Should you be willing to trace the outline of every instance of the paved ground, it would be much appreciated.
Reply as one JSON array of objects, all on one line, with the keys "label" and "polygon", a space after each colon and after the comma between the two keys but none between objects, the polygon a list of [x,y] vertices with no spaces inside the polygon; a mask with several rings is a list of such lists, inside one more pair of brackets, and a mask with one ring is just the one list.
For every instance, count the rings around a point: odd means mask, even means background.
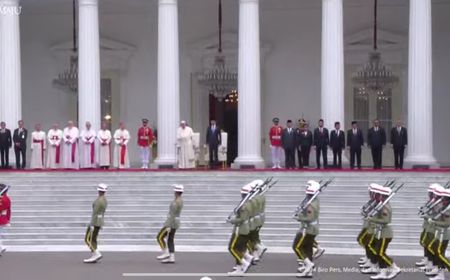
[{"label": "paved ground", "polygon": [[[213,273],[226,273],[234,263],[228,254],[220,253],[177,253],[177,264],[167,265],[160,264],[155,258],[155,253],[105,253],[102,261],[97,264],[83,264],[82,259],[88,255],[85,253],[7,253],[0,258],[0,280],[103,280],[146,279],[154,280],[158,279],[165,280],[198,280],[205,276],[209,276],[212,280],[231,279],[298,279],[291,275],[276,275],[277,273],[290,274],[296,274],[296,261],[293,254],[267,254],[261,264],[251,268],[248,273],[271,273],[271,275],[248,276],[244,278],[229,278],[225,276],[215,275]],[[358,256],[325,255],[316,262],[319,271],[315,273],[314,279],[323,280],[347,280],[370,279],[356,271],[356,263]],[[396,262],[406,270],[395,279],[402,280],[412,280],[427,279],[421,272],[405,271],[413,269],[412,264],[416,259],[408,257],[396,257]],[[159,276],[125,277],[123,273],[163,273],[167,276]],[[176,275],[168,276],[167,273],[196,273],[196,276]]]}]

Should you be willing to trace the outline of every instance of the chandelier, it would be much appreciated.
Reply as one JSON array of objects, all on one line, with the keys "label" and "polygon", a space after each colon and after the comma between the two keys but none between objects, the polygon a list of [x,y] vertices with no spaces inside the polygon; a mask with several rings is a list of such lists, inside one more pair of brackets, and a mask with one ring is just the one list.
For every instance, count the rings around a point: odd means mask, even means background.
[{"label": "chandelier", "polygon": [[392,88],[399,80],[388,67],[384,65],[381,59],[381,54],[377,50],[377,0],[374,0],[375,7],[374,8],[374,26],[373,51],[369,55],[369,61],[363,66],[361,70],[357,71],[353,76],[352,81],[360,87],[360,89],[364,91],[367,90],[374,92],[381,93],[387,90]]},{"label": "chandelier", "polygon": [[218,53],[216,54],[214,64],[212,69],[207,70],[201,74],[200,74],[198,78],[200,85],[208,89],[209,93],[216,97],[220,101],[224,100],[231,92],[236,91],[238,75],[236,71],[228,69],[225,63],[225,57],[222,53],[222,4],[221,0],[219,0],[219,10],[218,14],[219,24],[219,42]]},{"label": "chandelier", "polygon": [[67,92],[76,94],[78,91],[78,59],[77,48],[76,25],[76,0],[73,0],[73,44],[72,53],[69,60],[69,68],[58,74],[57,78],[53,80],[53,85],[58,88],[62,89],[62,90]]}]

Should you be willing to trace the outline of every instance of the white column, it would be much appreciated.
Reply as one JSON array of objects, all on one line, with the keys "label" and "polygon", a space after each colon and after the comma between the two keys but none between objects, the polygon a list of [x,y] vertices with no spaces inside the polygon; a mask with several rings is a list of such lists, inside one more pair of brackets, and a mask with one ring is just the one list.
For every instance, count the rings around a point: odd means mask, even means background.
[{"label": "white column", "polygon": [[180,107],[179,100],[180,96],[179,73],[179,45],[178,22],[178,11],[177,0],[159,0],[158,31],[158,103],[158,125],[157,129],[158,137],[158,155],[155,161],[155,167],[160,167],[175,166],[177,162],[176,145],[176,134],[180,120]]},{"label": "white column", "polygon": [[433,112],[432,107],[432,29],[431,0],[410,0],[409,60],[408,89],[408,144],[407,157],[404,162],[408,166],[420,165],[435,166],[438,164],[433,155],[433,121],[432,116]]},{"label": "white column", "polygon": [[344,128],[344,57],[343,32],[343,5],[342,0],[323,0],[322,15],[322,43],[321,78],[321,116],[324,120],[324,125],[331,131],[334,127],[334,122],[339,121],[343,130]]},{"label": "white column", "polygon": [[79,40],[78,87],[78,125],[80,129],[84,129],[86,120],[91,122],[93,129],[97,131],[100,127],[101,117],[100,92],[100,56],[99,33],[98,0],[78,0],[79,10],[79,29],[78,34]]},{"label": "white column", "polygon": [[[20,45],[20,34],[19,17],[21,10],[18,0],[0,0],[0,121],[5,121],[9,129],[13,129],[17,127],[17,122],[22,118],[21,105],[21,68]],[[16,161],[10,155],[10,163]]]},{"label": "white column", "polygon": [[238,91],[239,95],[238,110],[238,158],[234,160],[233,168],[238,168],[247,166],[251,167],[260,168],[264,167],[264,161],[261,156],[261,118],[260,75],[260,48],[259,13],[259,0],[239,0],[239,39],[238,72]]}]

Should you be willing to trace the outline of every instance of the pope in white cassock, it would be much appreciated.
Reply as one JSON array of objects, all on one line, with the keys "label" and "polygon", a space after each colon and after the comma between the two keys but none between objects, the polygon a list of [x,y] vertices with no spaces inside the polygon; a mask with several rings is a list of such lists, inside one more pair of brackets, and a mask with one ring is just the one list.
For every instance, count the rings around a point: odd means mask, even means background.
[{"label": "pope in white cassock", "polygon": [[35,131],[32,132],[31,137],[31,159],[30,168],[33,169],[43,169],[45,165],[44,164],[45,153],[46,147],[46,136],[45,132],[41,130],[41,125],[36,123],[35,127]]},{"label": "pope in white cassock", "polygon": [[80,168],[96,168],[96,154],[95,149],[96,131],[91,128],[91,123],[86,121],[86,128],[81,132],[80,137]]},{"label": "pope in white cassock", "polygon": [[103,121],[101,125],[101,129],[99,130],[97,134],[97,138],[99,142],[99,166],[103,169],[108,169],[111,163],[111,144],[112,136],[110,130],[107,129],[107,123]]},{"label": "pope in white cassock", "polygon": [[63,168],[70,169],[79,169],[78,149],[78,145],[79,131],[77,127],[75,127],[73,121],[68,121],[68,127],[64,128],[63,135],[63,142],[64,146],[63,151]]},{"label": "pope in white cassock", "polygon": [[114,136],[115,145],[114,152],[114,167],[121,169],[125,168],[129,168],[130,166],[128,151],[128,143],[130,139],[130,135],[128,131],[128,130],[125,129],[125,125],[122,121],[119,127],[120,128],[115,131]]},{"label": "pope in white cassock", "polygon": [[55,169],[60,168],[61,159],[62,159],[61,143],[63,136],[63,132],[59,128],[59,124],[57,123],[53,123],[52,128],[48,131],[47,136],[48,143],[47,150],[47,160],[46,167],[51,169]]},{"label": "pope in white cassock", "polygon": [[180,169],[191,168],[195,168],[195,154],[193,142],[193,130],[188,126],[187,126],[185,121],[181,121],[180,126],[177,131],[177,140],[178,162],[178,166]]}]

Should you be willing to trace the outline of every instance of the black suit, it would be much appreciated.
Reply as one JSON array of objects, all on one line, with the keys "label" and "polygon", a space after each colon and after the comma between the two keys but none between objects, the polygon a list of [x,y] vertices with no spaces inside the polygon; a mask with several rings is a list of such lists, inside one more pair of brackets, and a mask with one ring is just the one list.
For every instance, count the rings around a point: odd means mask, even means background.
[{"label": "black suit", "polygon": [[[14,130],[13,138],[15,155],[16,159],[16,168],[19,169],[21,168],[24,169],[26,165],[26,156],[27,142],[27,138],[28,134],[26,129],[24,127],[19,133],[19,128],[18,128]],[[20,158],[22,155],[22,162],[21,164]]]},{"label": "black suit", "polygon": [[356,156],[357,166],[360,170],[361,166],[361,148],[364,144],[364,140],[362,131],[360,129],[356,129],[356,133],[353,133],[353,129],[349,129],[347,132],[347,146],[350,147],[350,167],[352,170],[355,166],[355,158]]},{"label": "black suit", "polygon": [[296,137],[296,132],[294,128],[290,128],[290,132],[289,133],[289,128],[285,128],[282,133],[281,138],[283,148],[285,152],[285,168],[295,168],[295,157]]},{"label": "black suit", "polygon": [[322,152],[323,164],[324,168],[327,168],[327,147],[329,143],[329,134],[327,129],[326,128],[322,128],[322,132],[321,133],[319,128],[314,129],[314,144],[316,147],[316,156],[317,168],[320,168],[320,155]]},{"label": "black suit", "polygon": [[296,132],[296,143],[298,158],[299,163],[299,167],[302,168],[305,166],[309,166],[309,162],[310,150],[313,143],[313,136],[311,132],[312,131],[306,130],[297,129]]},{"label": "black suit", "polygon": [[0,148],[1,164],[1,168],[8,168],[9,166],[9,150],[12,146],[12,142],[11,133],[9,129],[1,130],[0,128]]},{"label": "black suit", "polygon": [[374,169],[381,169],[382,165],[382,151],[383,147],[386,143],[386,134],[383,128],[380,127],[379,126],[377,132],[374,127],[373,127],[369,129],[368,134],[368,144],[371,148],[372,155],[373,161]]},{"label": "black suit", "polygon": [[403,163],[405,146],[407,145],[407,129],[404,127],[400,127],[400,131],[399,132],[397,127],[393,127],[391,131],[391,144],[393,145],[395,161],[395,166],[396,170],[398,168],[402,169],[403,167]]},{"label": "black suit", "polygon": [[345,135],[344,131],[340,130],[337,134],[336,130],[332,130],[330,134],[330,147],[332,148],[333,154],[333,163],[334,167],[341,168],[342,168],[342,150],[345,149]]},{"label": "black suit", "polygon": [[206,135],[206,143],[208,144],[209,148],[209,153],[210,167],[213,168],[218,165],[218,147],[221,143],[221,133],[219,128],[216,124],[214,131],[211,126],[208,127]]}]

